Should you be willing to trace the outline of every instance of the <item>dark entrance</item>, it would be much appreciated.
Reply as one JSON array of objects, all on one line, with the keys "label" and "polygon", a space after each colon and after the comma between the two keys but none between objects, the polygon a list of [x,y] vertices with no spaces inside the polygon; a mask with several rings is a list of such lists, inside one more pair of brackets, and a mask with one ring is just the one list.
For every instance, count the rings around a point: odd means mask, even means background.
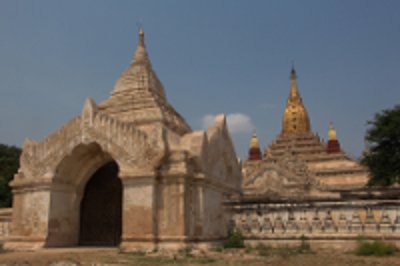
[{"label": "dark entrance", "polygon": [[121,219],[122,213],[121,209],[122,201],[122,185],[120,180],[118,177],[118,166],[115,162],[111,162],[98,169],[97,171],[91,178],[86,185],[83,198],[81,203],[80,214],[80,227],[79,244],[82,245],[111,246],[115,246],[120,243],[121,235]]}]

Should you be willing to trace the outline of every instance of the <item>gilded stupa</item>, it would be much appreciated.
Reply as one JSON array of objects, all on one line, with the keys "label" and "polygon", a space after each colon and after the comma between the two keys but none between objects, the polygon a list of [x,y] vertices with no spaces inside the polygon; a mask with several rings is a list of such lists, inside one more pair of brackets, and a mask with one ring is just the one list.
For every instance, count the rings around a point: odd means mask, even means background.
[{"label": "gilded stupa", "polygon": [[320,194],[331,191],[359,188],[365,186],[368,178],[368,173],[357,161],[350,158],[340,147],[336,132],[331,122],[328,133],[328,143],[323,142],[318,135],[311,132],[311,125],[309,117],[298,89],[296,72],[293,67],[290,74],[291,86],[283,116],[281,133],[265,148],[262,160],[254,159],[253,135],[250,147],[248,160],[244,161],[243,170],[244,181],[243,186],[245,195],[280,195],[291,196]]},{"label": "gilded stupa", "polygon": [[291,84],[290,93],[287,102],[283,117],[282,128],[282,134],[293,134],[306,133],[310,132],[310,123],[309,119],[308,114],[299,93],[297,86],[297,74],[293,66],[290,74]]},{"label": "gilded stupa", "polygon": [[248,160],[254,161],[261,160],[262,158],[262,154],[257,136],[255,130],[254,131],[250,142],[250,146],[248,154]]},{"label": "gilded stupa", "polygon": [[340,144],[337,138],[337,134],[335,129],[332,122],[331,124],[330,122],[328,134],[327,153],[337,153],[341,151],[340,146]]}]

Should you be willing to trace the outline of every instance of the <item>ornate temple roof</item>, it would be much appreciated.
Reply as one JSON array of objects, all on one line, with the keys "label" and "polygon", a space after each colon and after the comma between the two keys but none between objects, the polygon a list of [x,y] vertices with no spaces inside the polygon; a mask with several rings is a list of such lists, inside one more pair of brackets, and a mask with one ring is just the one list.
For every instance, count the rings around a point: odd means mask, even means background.
[{"label": "ornate temple roof", "polygon": [[191,132],[190,128],[183,118],[175,110],[167,101],[164,88],[153,69],[146,49],[143,29],[140,29],[139,33],[138,45],[129,67],[125,69],[117,81],[111,94],[111,97],[99,105],[99,109],[104,111],[111,116],[115,117],[119,120],[126,122],[133,122],[139,125],[147,124],[155,122],[160,122],[168,128],[179,135]]},{"label": "ornate temple roof", "polygon": [[254,134],[251,140],[248,160],[244,161],[243,169],[244,181],[243,186],[245,195],[250,197],[257,195],[278,195],[286,197],[295,197],[307,195],[321,195],[335,189],[347,190],[364,186],[367,182],[368,172],[356,161],[350,158],[342,151],[334,128],[331,123],[328,134],[329,138],[328,143],[322,142],[318,135],[311,132],[309,117],[299,93],[296,82],[297,78],[296,71],[292,67],[290,78],[292,82],[283,117],[282,131],[272,143],[266,147],[262,160],[255,159],[257,154],[258,140]]},{"label": "ornate temple roof", "polygon": [[288,96],[286,107],[283,116],[282,133],[286,134],[309,133],[311,128],[309,118],[306,110],[304,106],[297,87],[297,76],[294,67],[292,67],[290,78],[291,80],[291,87],[289,97]]}]

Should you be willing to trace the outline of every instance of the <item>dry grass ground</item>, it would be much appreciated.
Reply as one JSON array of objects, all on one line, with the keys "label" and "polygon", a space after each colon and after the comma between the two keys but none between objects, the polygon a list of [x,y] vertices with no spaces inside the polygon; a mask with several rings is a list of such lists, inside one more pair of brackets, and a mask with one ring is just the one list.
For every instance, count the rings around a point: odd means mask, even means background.
[{"label": "dry grass ground", "polygon": [[380,265],[385,266],[396,265],[400,265],[400,253],[387,257],[362,257],[349,253],[340,253],[339,251],[329,252],[328,251],[299,253],[289,249],[259,250],[226,250],[218,252],[216,251],[204,253],[183,251],[175,254],[165,254],[119,253],[118,249],[106,248],[74,248],[66,249],[62,249],[48,249],[35,252],[5,252],[0,254],[0,265],[38,265],[42,266],[46,265],[61,266],[84,265],[140,265],[147,266],[160,265],[190,265],[239,266],[244,265],[248,266],[275,265],[294,265],[298,266],[307,265],[316,265],[329,266],[338,265],[369,266]]}]

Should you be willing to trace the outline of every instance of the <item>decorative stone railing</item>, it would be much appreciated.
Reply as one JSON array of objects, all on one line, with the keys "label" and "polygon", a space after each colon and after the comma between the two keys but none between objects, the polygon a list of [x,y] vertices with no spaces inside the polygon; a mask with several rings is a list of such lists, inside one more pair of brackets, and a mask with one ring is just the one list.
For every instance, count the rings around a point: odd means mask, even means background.
[{"label": "decorative stone railing", "polygon": [[358,199],[356,200],[339,200],[335,201],[329,200],[313,201],[279,202],[269,203],[260,201],[228,203],[227,206],[232,212],[232,226],[243,234],[246,240],[290,240],[299,239],[303,236],[311,240],[355,240],[361,236],[373,239],[379,239],[400,240],[400,200],[395,199],[391,200],[377,199]]},{"label": "decorative stone railing", "polygon": [[0,211],[0,243],[3,243],[8,237],[10,233],[10,228],[12,212],[12,208],[1,208]]}]

